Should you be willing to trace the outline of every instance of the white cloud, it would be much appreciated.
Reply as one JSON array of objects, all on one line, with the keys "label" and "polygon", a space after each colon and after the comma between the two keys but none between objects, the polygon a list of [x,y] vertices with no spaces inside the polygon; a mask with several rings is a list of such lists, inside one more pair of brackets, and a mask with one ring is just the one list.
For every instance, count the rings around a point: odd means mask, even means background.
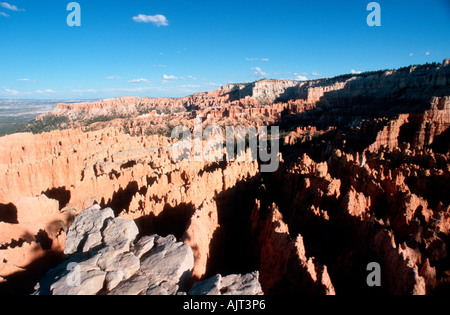
[{"label": "white cloud", "polygon": [[168,26],[169,24],[167,18],[163,15],[153,15],[155,16],[149,15],[140,14],[137,16],[133,17],[133,21],[137,22],[138,23],[151,23],[159,27],[162,26]]},{"label": "white cloud", "polygon": [[4,2],[0,2],[0,7],[2,7],[9,10],[16,11],[24,11],[23,9],[19,9],[17,6],[9,4],[10,3]]},{"label": "white cloud", "polygon": [[183,88],[199,88],[202,86],[200,85],[196,85],[189,84],[185,85],[181,85],[178,87]]},{"label": "white cloud", "polygon": [[430,52],[426,52],[425,55],[429,56],[431,53]]},{"label": "white cloud", "polygon": [[44,90],[37,90],[36,93],[41,94],[48,94],[57,93],[53,90],[51,89],[48,89]]},{"label": "white cloud", "polygon": [[223,85],[220,84],[212,82],[205,83],[206,86],[219,87]]},{"label": "white cloud", "polygon": [[258,58],[247,58],[244,60],[248,61],[252,61],[250,62],[257,61],[267,62],[270,60],[267,58],[260,58],[262,59]]},{"label": "white cloud", "polygon": [[77,93],[97,93],[97,90],[93,89],[87,89],[85,90],[72,90],[72,92]]},{"label": "white cloud", "polygon": [[280,77],[279,79],[288,80],[307,81],[309,81],[308,77],[312,76],[317,77],[322,75],[316,72],[309,73],[305,72],[300,73],[296,72],[273,72],[272,75]]},{"label": "white cloud", "polygon": [[22,79],[17,79],[17,81],[32,83],[37,83],[37,80],[32,80],[28,78],[20,78]]},{"label": "white cloud", "polygon": [[105,77],[105,79],[112,80],[118,80],[122,78],[118,76],[107,76],[109,77]]},{"label": "white cloud", "polygon": [[0,12],[0,16],[7,17],[9,17],[9,15],[3,12]]},{"label": "white cloud", "polygon": [[259,77],[263,77],[268,75],[267,73],[263,71],[260,67],[256,67],[249,69],[253,71],[254,71],[254,75],[258,76]]},{"label": "white cloud", "polygon": [[8,93],[14,95],[18,95],[20,92],[16,90],[12,90],[5,87],[3,87],[3,90]]},{"label": "white cloud", "polygon": [[357,71],[353,69],[351,71],[352,74],[361,74],[362,72],[361,71]]},{"label": "white cloud", "polygon": [[165,65],[153,65],[153,67],[166,68],[168,67]]},{"label": "white cloud", "polygon": [[164,74],[163,76],[163,80],[178,80],[181,78],[176,77],[173,75],[168,75]]},{"label": "white cloud", "polygon": [[188,76],[183,77],[183,76],[178,77],[173,75],[168,75],[164,74],[162,80],[168,82],[166,81],[183,80],[189,79],[192,80],[196,80],[198,79],[190,75]]},{"label": "white cloud", "polygon": [[130,83],[136,84],[139,83],[150,83],[150,81],[144,78],[138,78],[140,79],[136,79],[128,81]]},{"label": "white cloud", "polygon": [[297,75],[296,78],[296,80],[303,81],[308,81],[308,78],[305,76],[301,75]]},{"label": "white cloud", "polygon": [[414,53],[410,53],[409,56],[412,57],[414,56]]},{"label": "white cloud", "polygon": [[130,93],[128,92],[134,93],[136,92],[141,93],[151,91],[160,91],[163,89],[159,87],[146,86],[146,87],[123,88],[105,88],[99,91],[106,93]]}]

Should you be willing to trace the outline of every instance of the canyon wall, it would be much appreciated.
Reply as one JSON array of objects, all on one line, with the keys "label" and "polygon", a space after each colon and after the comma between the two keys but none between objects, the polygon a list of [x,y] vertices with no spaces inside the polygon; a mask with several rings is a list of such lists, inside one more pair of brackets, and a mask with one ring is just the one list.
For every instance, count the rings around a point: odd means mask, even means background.
[{"label": "canyon wall", "polygon": [[[1,138],[1,145],[5,150],[0,162],[2,171],[0,201],[3,209],[11,208],[13,221],[3,217],[0,223],[2,251],[1,277],[6,278],[28,267],[31,261],[39,259],[46,250],[55,250],[60,253],[64,243],[60,237],[69,225],[74,215],[95,203],[113,208],[116,214],[128,219],[136,220],[142,233],[158,232],[164,235],[173,234],[195,248],[196,263],[192,274],[199,279],[205,275],[211,240],[220,233],[219,215],[214,197],[232,189],[238,183],[256,177],[260,169],[257,162],[223,162],[222,164],[184,161],[176,163],[171,159],[171,148],[167,139],[162,137],[132,137],[111,128],[96,132],[86,133],[75,130],[48,133],[40,135],[18,134]],[[52,248],[45,248],[38,237],[41,232],[46,234]]]},{"label": "canyon wall", "polygon": [[[334,78],[301,82],[289,80],[261,80],[253,83],[237,84],[228,84],[215,91],[195,94],[184,98],[150,98],[122,97],[89,103],[69,104],[59,104],[49,116],[64,116],[75,122],[80,122],[108,117],[128,119],[163,111],[166,115],[171,111],[175,111],[181,115],[189,115],[186,109],[215,110],[212,115],[218,118],[230,116],[235,119],[243,115],[233,114],[233,110],[251,116],[251,111],[245,113],[244,109],[255,108],[255,114],[278,119],[285,109],[295,114],[317,108],[315,119],[323,122],[334,123],[348,123],[350,119],[365,117],[370,118],[377,117],[381,113],[388,115],[404,113],[423,113],[432,97],[448,96],[450,83],[450,67],[445,64],[406,67],[398,70],[372,72],[374,73],[346,75]],[[38,121],[48,118],[49,114],[38,116]],[[334,122],[330,119],[334,115]]]},{"label": "canyon wall", "polygon": [[[194,258],[191,277],[186,283],[187,288],[214,275],[250,274],[257,270],[263,293],[270,294],[419,294],[448,292],[450,277],[448,249],[450,245],[450,185],[450,113],[449,66],[427,65],[394,71],[305,82],[264,80],[249,84],[223,86],[219,91],[198,94],[181,99],[121,98],[81,104],[60,104],[53,113],[37,118],[43,121],[48,117],[67,116],[74,123],[70,129],[38,134],[24,133],[0,137],[0,287],[5,286],[6,292],[29,292],[49,268],[65,259],[66,235],[81,211],[90,207],[110,208],[114,216],[135,222],[139,239],[156,235],[189,245]],[[275,124],[282,128],[279,170],[271,174],[261,173],[259,161],[251,161],[248,150],[245,161],[175,161],[170,154],[175,141],[163,135],[144,133],[144,126],[176,125],[183,124],[192,129],[194,118],[201,115],[204,127],[212,123],[256,125]],[[367,264],[377,262],[382,268],[382,287],[367,287]],[[123,116],[96,126],[87,130],[80,125],[91,119],[103,116]],[[148,115],[153,111],[165,108],[166,114]],[[172,110],[185,107],[186,112]]]}]

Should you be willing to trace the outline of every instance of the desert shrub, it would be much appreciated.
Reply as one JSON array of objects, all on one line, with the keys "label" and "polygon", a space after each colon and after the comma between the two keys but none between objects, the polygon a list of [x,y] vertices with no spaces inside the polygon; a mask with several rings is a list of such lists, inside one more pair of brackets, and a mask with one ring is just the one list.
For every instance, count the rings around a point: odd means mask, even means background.
[{"label": "desert shrub", "polygon": [[37,134],[54,130],[63,130],[68,128],[71,122],[69,117],[65,116],[46,115],[41,119],[37,119],[30,122],[20,129],[18,132],[32,132],[33,134]]},{"label": "desert shrub", "polygon": [[153,126],[148,127],[145,131],[145,133],[147,136],[156,135],[164,136],[170,138],[171,136],[172,131],[174,127],[172,124],[172,123],[169,122],[161,125]]}]

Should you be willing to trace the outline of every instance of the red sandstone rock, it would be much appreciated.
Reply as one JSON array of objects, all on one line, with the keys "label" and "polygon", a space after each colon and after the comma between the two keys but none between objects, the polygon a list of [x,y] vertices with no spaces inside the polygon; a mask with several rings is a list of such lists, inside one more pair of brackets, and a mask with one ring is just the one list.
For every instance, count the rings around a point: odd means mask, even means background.
[{"label": "red sandstone rock", "polygon": [[[254,230],[259,231],[259,239],[261,250],[260,282],[266,292],[274,294],[283,292],[292,294],[296,293],[311,294],[321,294],[334,295],[335,291],[328,274],[326,266],[319,267],[313,258],[307,258],[302,236],[300,234],[294,242],[289,233],[289,228],[283,221],[283,217],[276,207],[276,205],[272,205],[269,209],[265,221],[261,221],[259,227],[254,226]],[[256,203],[252,217],[254,221],[259,217],[258,213],[261,211],[259,202]],[[321,271],[317,275],[317,269]]]},{"label": "red sandstone rock", "polygon": [[202,207],[193,214],[188,227],[183,237],[183,241],[189,245],[194,249],[194,256],[195,260],[193,273],[193,277],[197,279],[201,279],[205,276],[207,263],[210,258],[210,250],[211,242],[215,233],[220,229],[220,225],[218,223],[218,216],[216,204],[206,202]]},{"label": "red sandstone rock", "polygon": [[[218,239],[226,240],[225,227],[220,225],[218,198],[233,198],[241,188],[240,184],[255,185],[254,180],[264,180],[264,203],[278,203],[262,210],[258,201],[248,223],[260,267],[261,282],[265,292],[280,293],[334,294],[347,289],[340,277],[350,275],[354,284],[361,279],[348,270],[366,263],[365,258],[376,259],[382,265],[384,286],[380,292],[391,294],[426,294],[445,283],[446,267],[441,267],[448,259],[447,247],[450,228],[450,209],[448,195],[450,179],[448,132],[450,122],[449,67],[423,67],[369,76],[303,82],[264,80],[250,84],[225,86],[217,91],[197,94],[182,99],[159,99],[127,97],[82,104],[59,104],[52,116],[70,116],[73,129],[40,134],[17,134],[0,138],[0,206],[12,213],[13,222],[0,222],[0,280],[26,269],[49,253],[61,253],[65,239],[64,231],[70,224],[72,215],[96,203],[110,206],[123,217],[136,220],[143,234],[151,233],[158,228],[171,230],[173,224],[182,240],[191,246],[195,256],[194,279],[202,279],[213,262],[211,247]],[[273,175],[260,178],[258,162],[234,162],[218,163],[173,161],[169,153],[172,141],[160,135],[148,136],[148,129],[184,124],[192,129],[196,114],[203,116],[203,126],[215,123],[226,125],[268,125],[292,113],[303,122],[317,121],[318,125],[297,127],[283,138],[288,155],[282,156],[280,170]],[[86,120],[104,116],[118,119],[85,125]],[[230,217],[244,215],[233,209],[228,209]],[[410,103],[417,104],[414,113],[410,113]],[[199,108],[191,112],[184,110],[189,106]],[[332,127],[321,130],[319,124]]]}]

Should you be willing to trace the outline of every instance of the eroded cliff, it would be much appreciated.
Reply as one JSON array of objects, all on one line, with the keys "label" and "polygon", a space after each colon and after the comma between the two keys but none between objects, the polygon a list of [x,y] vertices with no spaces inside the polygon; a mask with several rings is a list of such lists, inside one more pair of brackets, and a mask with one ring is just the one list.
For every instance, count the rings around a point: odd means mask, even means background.
[{"label": "eroded cliff", "polygon": [[[50,116],[69,116],[73,128],[34,135],[30,133],[16,134],[0,138],[0,278],[6,291],[29,292],[47,270],[64,259],[66,233],[81,211],[97,204],[102,208],[111,208],[115,216],[135,222],[139,239],[157,234],[164,238],[172,234],[176,241],[190,245],[194,258],[191,277],[186,283],[187,288],[214,275],[249,274],[258,270],[263,293],[270,294],[419,294],[448,292],[450,280],[450,259],[448,255],[450,220],[450,150],[449,143],[450,111],[449,66],[427,66],[308,82],[263,80],[252,84],[226,86],[217,91],[199,94],[182,99],[150,99],[124,98],[85,104],[60,105]],[[170,153],[174,141],[164,135],[145,132],[149,127],[158,128],[164,124],[183,124],[192,129],[196,116],[202,116],[203,128],[214,123],[221,125],[279,125],[281,129],[280,167],[273,173],[261,173],[259,161],[221,161],[215,162],[175,161]],[[367,267],[372,261],[381,264],[383,286],[374,288],[367,287]],[[104,116],[124,116],[113,120],[97,121],[86,126],[85,121]],[[168,109],[165,114],[156,112],[164,108]]]}]

